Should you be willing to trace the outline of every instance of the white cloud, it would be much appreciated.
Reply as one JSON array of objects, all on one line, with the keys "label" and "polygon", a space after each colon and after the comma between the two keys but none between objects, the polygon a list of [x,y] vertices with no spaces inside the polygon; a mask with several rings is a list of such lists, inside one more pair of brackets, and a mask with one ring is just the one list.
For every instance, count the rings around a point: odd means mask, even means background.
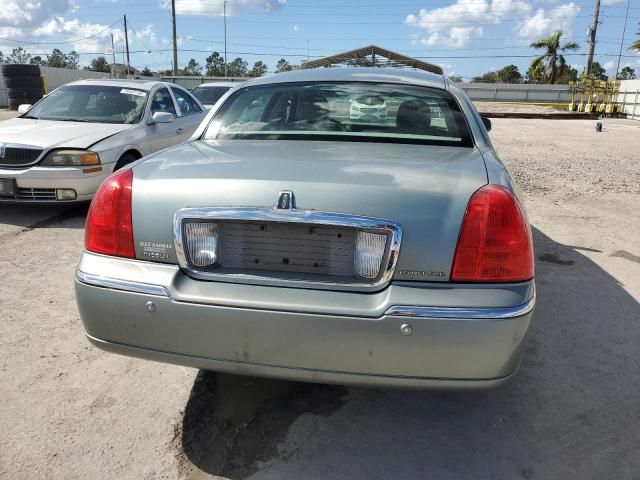
[{"label": "white cloud", "polygon": [[621,3],[625,0],[602,0],[602,5],[604,6],[608,6],[620,3]]},{"label": "white cloud", "polygon": [[421,40],[422,45],[433,45],[440,44],[453,47],[462,47],[468,44],[475,38],[482,37],[484,33],[483,25],[497,24],[514,14],[528,14],[531,10],[531,5],[527,1],[481,0],[457,0],[453,4],[432,10],[422,9],[416,14],[408,14],[404,21],[408,25],[426,30],[428,35]]},{"label": "white cloud", "polygon": [[[119,28],[110,28],[106,25],[97,23],[83,23],[77,19],[67,20],[63,17],[56,17],[45,22],[31,32],[34,36],[43,37],[62,35],[71,38],[72,43],[70,48],[80,51],[102,52],[111,47],[111,33],[113,33],[115,44],[121,44],[124,40],[124,31]],[[131,50],[146,50],[151,45],[155,44],[156,36],[152,25],[147,25],[137,33],[132,30],[129,31],[129,45]]]},{"label": "white cloud", "polygon": [[293,26],[293,30],[296,32],[297,32],[301,29],[300,28],[298,24],[294,24]]},{"label": "white cloud", "polygon": [[421,40],[420,43],[426,46],[430,46],[439,44],[451,47],[462,47],[466,45],[474,38],[482,37],[483,33],[482,27],[452,27],[446,33],[435,32]]},{"label": "white cloud", "polygon": [[579,6],[572,2],[571,3],[558,6],[552,9],[547,12],[543,9],[538,9],[534,15],[527,18],[516,27],[521,38],[539,38],[547,36],[557,30],[562,30],[566,37],[570,37],[570,29],[576,16],[580,10]]},{"label": "white cloud", "polygon": [[[222,16],[224,12],[224,0],[176,0],[176,13],[182,15],[197,15]],[[244,11],[253,10],[260,10],[269,12],[279,10],[286,2],[286,0],[234,0],[227,3],[226,10],[227,15],[233,15]],[[162,4],[163,8],[169,9],[171,4],[170,0],[164,0]]]},{"label": "white cloud", "polygon": [[0,27],[31,27],[36,26],[55,15],[65,14],[73,8],[74,4],[71,0],[3,0],[0,12]]},{"label": "white cloud", "polygon": [[607,62],[603,65],[603,68],[606,70],[611,70],[616,67],[617,63],[617,62],[612,60]]},{"label": "white cloud", "polygon": [[23,29],[15,27],[0,27],[0,37],[8,38],[13,37],[18,37],[23,35]]}]

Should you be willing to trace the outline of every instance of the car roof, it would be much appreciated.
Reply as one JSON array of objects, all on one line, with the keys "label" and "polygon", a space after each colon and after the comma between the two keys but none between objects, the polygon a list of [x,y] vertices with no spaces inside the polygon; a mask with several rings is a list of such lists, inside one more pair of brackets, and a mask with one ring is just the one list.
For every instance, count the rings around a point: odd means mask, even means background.
[{"label": "car roof", "polygon": [[408,69],[369,67],[328,67],[326,68],[303,69],[262,77],[247,81],[243,86],[261,85],[277,83],[327,81],[395,83],[434,87],[442,89],[446,88],[445,76],[418,70]]},{"label": "car roof", "polygon": [[223,81],[215,81],[213,82],[208,82],[199,84],[195,87],[193,88],[202,87],[233,87],[241,84],[245,82]]},{"label": "car roof", "polygon": [[110,79],[85,79],[83,80],[75,81],[68,84],[69,85],[97,85],[113,86],[127,88],[132,88],[145,90],[149,90],[158,85],[170,86],[175,87],[177,84],[155,80],[150,80]]}]

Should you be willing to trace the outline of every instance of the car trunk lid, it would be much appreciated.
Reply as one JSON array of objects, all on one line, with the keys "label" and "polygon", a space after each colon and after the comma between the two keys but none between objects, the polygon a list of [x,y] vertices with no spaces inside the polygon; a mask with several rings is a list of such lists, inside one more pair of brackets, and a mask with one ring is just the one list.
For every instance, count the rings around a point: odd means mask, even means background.
[{"label": "car trunk lid", "polygon": [[160,153],[135,166],[133,194],[134,234],[137,258],[177,264],[173,235],[173,219],[176,212],[184,207],[273,207],[281,191],[294,191],[297,209],[381,218],[400,224],[402,228],[402,242],[394,277],[398,280],[448,281],[461,223],[470,195],[488,181],[481,153],[473,148],[357,142],[227,140],[190,142]]}]

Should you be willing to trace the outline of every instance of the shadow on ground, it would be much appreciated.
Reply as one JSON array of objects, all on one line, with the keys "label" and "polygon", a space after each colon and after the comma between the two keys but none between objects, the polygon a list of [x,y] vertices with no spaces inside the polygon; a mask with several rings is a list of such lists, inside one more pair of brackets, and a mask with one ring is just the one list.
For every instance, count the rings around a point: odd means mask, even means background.
[{"label": "shadow on ground", "polygon": [[476,393],[376,390],[304,384],[200,372],[193,387],[177,437],[185,478],[201,478],[203,472],[235,479],[332,478],[537,479],[640,479],[640,383],[640,306],[612,276],[579,252],[583,247],[561,245],[535,229],[538,301],[520,372],[513,381],[496,390]]},{"label": "shadow on ground", "polygon": [[[85,203],[72,205],[27,205],[5,204],[0,203],[0,225],[11,225],[20,228],[10,230],[13,233],[54,226],[57,228],[84,228],[84,221],[89,207],[89,203]],[[0,235],[4,234],[1,228],[0,228]]]}]

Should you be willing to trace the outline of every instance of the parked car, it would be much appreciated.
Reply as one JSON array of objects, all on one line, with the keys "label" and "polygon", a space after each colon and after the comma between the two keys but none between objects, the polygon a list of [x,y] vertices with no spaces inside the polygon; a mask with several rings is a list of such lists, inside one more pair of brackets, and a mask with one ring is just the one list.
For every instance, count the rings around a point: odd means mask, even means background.
[{"label": "parked car", "polygon": [[240,84],[239,82],[224,82],[221,81],[217,82],[212,82],[202,83],[190,91],[205,107],[209,109],[214,106],[217,101],[227,92],[231,89]]},{"label": "parked car", "polygon": [[[531,229],[510,177],[492,146],[483,121],[465,94],[444,76],[426,73],[383,69],[347,68],[297,71],[250,81],[219,103],[188,142],[156,154],[117,172],[100,187],[87,217],[85,249],[76,273],[76,298],[88,339],[106,351],[222,372],[317,382],[405,387],[476,388],[495,386],[512,376],[517,369],[535,302],[534,268]],[[333,108],[350,98],[365,94],[400,101],[393,126],[378,125],[350,119],[336,120]],[[432,126],[430,112],[437,106],[439,123]]]},{"label": "parked car", "polygon": [[21,105],[20,110],[21,116],[0,123],[0,202],[49,202],[53,203],[89,201],[102,181],[114,171],[143,156],[184,141],[194,132],[206,114],[203,105],[183,88],[173,84],[155,81],[109,80],[82,80],[65,85],[53,91],[34,105]]},{"label": "parked car", "polygon": [[366,94],[358,96],[351,101],[350,108],[350,120],[358,120],[362,122],[367,122],[384,123],[387,119],[387,105],[384,97],[372,94]]}]

